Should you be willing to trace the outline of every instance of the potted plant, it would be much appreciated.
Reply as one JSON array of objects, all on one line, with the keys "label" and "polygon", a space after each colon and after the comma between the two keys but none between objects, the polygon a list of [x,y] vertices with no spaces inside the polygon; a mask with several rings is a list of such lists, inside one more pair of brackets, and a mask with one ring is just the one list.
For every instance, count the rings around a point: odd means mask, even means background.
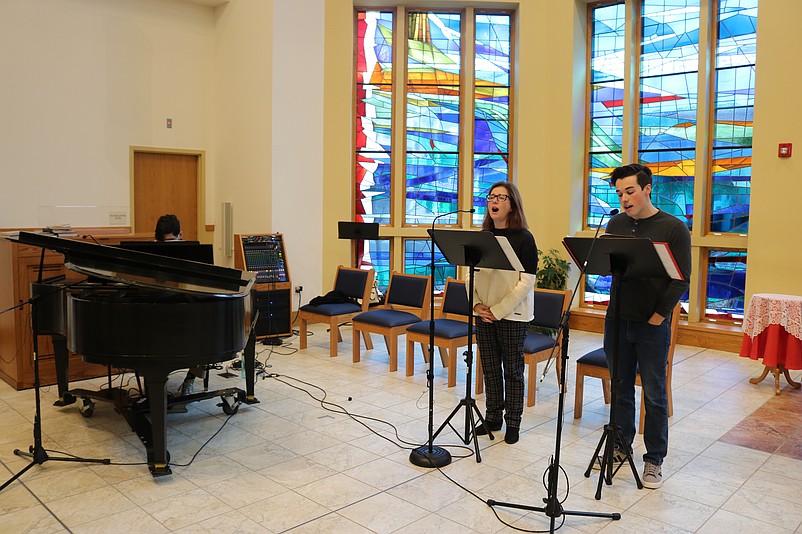
[{"label": "potted plant", "polygon": [[537,287],[543,289],[563,290],[566,289],[568,276],[570,269],[570,265],[568,261],[562,258],[557,250],[553,248],[546,253],[539,249],[538,251],[539,263],[539,268],[536,275]]}]

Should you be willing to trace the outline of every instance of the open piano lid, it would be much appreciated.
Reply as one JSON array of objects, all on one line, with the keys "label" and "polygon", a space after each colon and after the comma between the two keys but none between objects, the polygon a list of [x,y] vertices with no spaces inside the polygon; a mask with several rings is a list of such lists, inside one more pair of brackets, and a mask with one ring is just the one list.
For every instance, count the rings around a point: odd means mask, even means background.
[{"label": "open piano lid", "polygon": [[249,293],[255,280],[255,273],[129,250],[103,245],[30,232],[20,232],[18,237],[10,240],[59,252],[65,256],[65,264],[69,269],[89,276],[146,287],[225,297],[239,297]]}]

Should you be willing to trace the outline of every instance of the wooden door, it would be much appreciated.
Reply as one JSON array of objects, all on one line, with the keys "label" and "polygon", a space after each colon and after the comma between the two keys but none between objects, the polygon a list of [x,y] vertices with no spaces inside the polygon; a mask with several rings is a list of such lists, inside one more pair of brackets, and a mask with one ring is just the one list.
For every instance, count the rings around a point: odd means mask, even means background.
[{"label": "wooden door", "polygon": [[199,230],[198,209],[201,185],[202,165],[200,153],[151,152],[146,149],[133,149],[132,154],[133,177],[132,190],[132,229],[134,233],[153,233],[158,217],[164,214],[175,214],[180,220],[184,240],[198,240]]}]

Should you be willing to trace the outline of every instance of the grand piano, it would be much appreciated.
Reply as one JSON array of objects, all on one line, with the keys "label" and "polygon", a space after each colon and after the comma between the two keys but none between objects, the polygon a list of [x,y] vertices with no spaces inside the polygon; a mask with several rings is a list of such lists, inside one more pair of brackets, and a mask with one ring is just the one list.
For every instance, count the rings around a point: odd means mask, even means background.
[{"label": "grand piano", "polygon": [[[108,397],[138,435],[146,448],[149,468],[154,477],[171,474],[169,453],[166,446],[166,412],[171,404],[192,402],[221,395],[223,412],[233,415],[241,403],[254,404],[255,355],[254,306],[251,291],[255,278],[254,273],[35,233],[21,232],[16,240],[22,243],[55,251],[64,255],[66,268],[86,276],[85,280],[56,279],[32,284],[35,324],[39,335],[50,334],[54,342],[59,400],[54,404],[61,406],[83,399]],[[170,373],[187,367],[217,363],[233,359],[241,351],[247,389],[232,388],[169,399],[165,386]],[[133,370],[144,379],[144,396],[132,399],[126,394],[113,394],[113,388],[103,392],[68,389],[68,350],[82,356],[86,362]]]}]

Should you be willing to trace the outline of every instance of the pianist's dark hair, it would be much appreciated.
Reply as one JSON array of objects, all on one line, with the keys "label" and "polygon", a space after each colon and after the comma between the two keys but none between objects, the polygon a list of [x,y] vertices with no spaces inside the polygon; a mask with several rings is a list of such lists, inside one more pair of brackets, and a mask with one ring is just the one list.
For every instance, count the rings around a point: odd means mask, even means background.
[{"label": "pianist's dark hair", "polygon": [[176,215],[170,214],[167,214],[160,216],[157,222],[155,230],[155,239],[158,241],[164,241],[166,235],[171,234],[177,236],[181,233],[180,222]]}]

